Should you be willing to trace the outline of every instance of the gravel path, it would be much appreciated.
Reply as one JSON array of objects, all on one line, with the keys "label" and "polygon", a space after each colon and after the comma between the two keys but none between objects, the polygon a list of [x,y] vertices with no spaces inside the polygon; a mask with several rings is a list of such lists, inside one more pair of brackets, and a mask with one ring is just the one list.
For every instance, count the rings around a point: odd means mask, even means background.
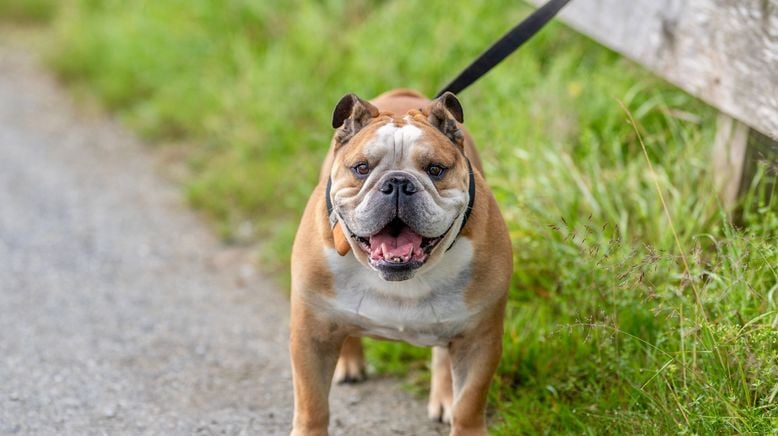
[{"label": "gravel path", "polygon": [[[41,71],[33,57],[0,42],[0,434],[82,435],[99,434],[231,434],[289,434],[292,399],[287,346],[288,302],[282,291],[254,272],[244,252],[223,247],[182,203],[178,189],[155,172],[155,162],[135,139],[110,120],[81,113],[50,77]],[[359,386],[334,386],[332,434],[441,434],[449,429],[427,421],[422,402],[404,393],[393,380],[373,380]]]}]

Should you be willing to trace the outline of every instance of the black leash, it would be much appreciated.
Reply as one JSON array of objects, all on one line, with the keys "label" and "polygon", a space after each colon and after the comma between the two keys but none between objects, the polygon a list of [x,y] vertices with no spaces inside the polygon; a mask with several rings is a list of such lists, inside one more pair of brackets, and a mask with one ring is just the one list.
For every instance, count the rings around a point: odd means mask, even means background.
[{"label": "black leash", "polygon": [[550,0],[538,9],[512,29],[483,53],[452,81],[437,93],[436,98],[447,92],[458,94],[488,72],[533,36],[565,6],[571,0]]}]

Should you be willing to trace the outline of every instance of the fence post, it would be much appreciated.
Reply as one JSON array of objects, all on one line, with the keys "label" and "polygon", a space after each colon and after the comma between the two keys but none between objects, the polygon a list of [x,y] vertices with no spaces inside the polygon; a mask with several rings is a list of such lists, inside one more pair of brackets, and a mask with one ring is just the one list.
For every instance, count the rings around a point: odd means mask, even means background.
[{"label": "fence post", "polygon": [[[778,142],[741,122],[723,113],[718,114],[716,126],[716,135],[713,146],[713,175],[715,184],[722,202],[726,210],[732,211],[737,204],[739,197],[745,193],[756,174],[758,162],[768,162],[768,175],[774,178],[778,175]],[[776,183],[774,180],[767,183]]]},{"label": "fence post", "polygon": [[727,210],[732,210],[737,202],[743,177],[749,133],[749,127],[743,123],[720,111],[716,123],[716,134],[713,146],[713,174],[715,185],[724,206]]}]

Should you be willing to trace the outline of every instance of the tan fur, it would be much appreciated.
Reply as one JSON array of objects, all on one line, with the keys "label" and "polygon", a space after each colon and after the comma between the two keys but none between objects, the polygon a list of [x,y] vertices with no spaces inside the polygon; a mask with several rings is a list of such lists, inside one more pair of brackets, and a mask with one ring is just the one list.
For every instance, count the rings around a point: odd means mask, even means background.
[{"label": "tan fur", "polygon": [[[327,435],[329,409],[327,399],[336,363],[339,379],[352,378],[362,374],[364,363],[359,330],[354,326],[330,318],[326,311],[320,310],[320,303],[335,296],[334,281],[323,254],[325,248],[334,248],[341,254],[349,242],[339,225],[331,227],[327,214],[324,198],[325,187],[331,173],[341,183],[359,183],[351,180],[345,163],[358,158],[362,150],[358,141],[335,153],[337,144],[333,142],[322,166],[321,176],[304,212],[293,248],[292,263],[292,315],[290,344],[295,395],[294,435]],[[470,135],[459,125],[464,134],[463,150],[473,166],[476,184],[476,200],[471,215],[459,238],[469,239],[473,246],[472,277],[465,293],[465,303],[473,315],[467,328],[452,340],[447,348],[435,348],[429,413],[433,419],[452,419],[451,435],[486,435],[485,402],[490,382],[500,357],[504,310],[512,268],[511,246],[506,227],[493,196],[483,178],[481,162]],[[432,102],[414,90],[398,89],[383,94],[370,101],[381,113],[362,129],[368,133],[389,121],[400,123],[406,115],[415,124],[429,130],[424,111]],[[445,156],[445,149],[456,147],[449,141],[439,143],[441,156]],[[460,182],[466,178],[463,166],[451,170],[458,172]],[[332,170],[336,160],[339,166]]]},{"label": "tan fur", "polygon": [[[420,93],[414,90],[406,89],[397,89],[386,92],[380,95],[371,101],[381,112],[392,114],[404,114],[411,112],[414,116],[418,116],[423,108],[429,105],[431,101]],[[464,144],[464,151],[473,166],[479,173],[483,174],[483,169],[480,157],[475,148],[474,142],[470,134],[463,127],[463,132],[465,137]]]},{"label": "tan fur", "polygon": [[333,229],[333,240],[337,253],[341,256],[347,255],[351,248],[347,238],[342,228],[339,224],[336,224]]}]

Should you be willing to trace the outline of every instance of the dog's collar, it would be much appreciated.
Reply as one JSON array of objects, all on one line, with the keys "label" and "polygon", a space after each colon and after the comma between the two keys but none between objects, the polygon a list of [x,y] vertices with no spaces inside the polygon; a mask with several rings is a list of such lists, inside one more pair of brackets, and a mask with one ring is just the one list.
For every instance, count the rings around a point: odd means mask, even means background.
[{"label": "dog's collar", "polygon": [[[469,176],[469,185],[468,189],[469,197],[469,201],[466,210],[465,210],[463,219],[458,232],[457,233],[457,238],[464,228],[469,218],[473,208],[475,200],[476,190],[475,179],[474,174],[470,160],[466,156],[465,158],[467,163]],[[332,182],[331,177],[329,177],[327,183],[325,191],[325,197],[328,219],[332,225],[337,220],[333,218],[334,207],[331,200],[331,188]],[[454,240],[447,250],[452,248],[456,239]]]}]

